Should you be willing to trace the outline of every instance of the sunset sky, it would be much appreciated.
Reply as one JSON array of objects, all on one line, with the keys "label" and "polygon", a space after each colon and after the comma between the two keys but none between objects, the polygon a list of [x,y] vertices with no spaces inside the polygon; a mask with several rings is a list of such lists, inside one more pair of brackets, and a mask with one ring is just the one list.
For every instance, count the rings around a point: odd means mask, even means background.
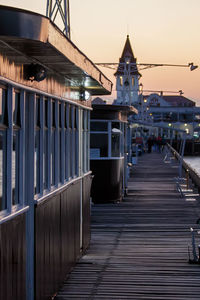
[{"label": "sunset sky", "polygon": [[[200,0],[91,0],[70,0],[71,30],[72,41],[94,62],[118,62],[123,49],[127,34],[129,34],[135,56],[140,63],[157,63],[180,64],[187,64],[191,61],[200,66],[200,37],[199,33],[200,25]],[[183,90],[185,96],[198,101],[200,106],[200,67],[196,70],[192,72],[187,68],[163,67],[153,68],[142,71],[142,77],[140,81],[143,83],[144,90],[173,91]],[[0,4],[13,6],[31,10],[44,14],[46,10],[46,0],[0,0]],[[105,68],[100,68],[113,82],[115,91],[115,79],[113,76],[113,72]]]}]

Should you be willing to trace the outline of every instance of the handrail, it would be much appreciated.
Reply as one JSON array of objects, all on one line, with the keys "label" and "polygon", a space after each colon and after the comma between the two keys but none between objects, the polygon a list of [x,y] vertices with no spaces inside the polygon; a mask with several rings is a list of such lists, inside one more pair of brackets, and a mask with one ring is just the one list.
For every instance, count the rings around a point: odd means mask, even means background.
[{"label": "handrail", "polygon": [[[193,182],[198,188],[200,191],[200,176],[189,164],[184,161],[184,158],[182,161],[182,167],[188,174],[189,172],[189,176]],[[181,156],[171,145],[167,143],[168,148],[170,149],[176,159],[179,161],[181,160]]]}]

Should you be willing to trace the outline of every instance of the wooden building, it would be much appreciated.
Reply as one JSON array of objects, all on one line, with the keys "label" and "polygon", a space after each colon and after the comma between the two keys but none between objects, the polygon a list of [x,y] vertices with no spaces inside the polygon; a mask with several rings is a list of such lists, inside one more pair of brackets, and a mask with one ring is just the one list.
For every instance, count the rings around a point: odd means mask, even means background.
[{"label": "wooden building", "polygon": [[90,218],[90,197],[91,175],[89,163],[89,127],[91,106],[90,101],[86,101],[86,95],[102,95],[111,93],[112,84],[78,48],[70,41],[62,33],[48,18],[38,14],[8,7],[0,6],[0,159],[0,295],[0,299],[29,299],[51,299],[66,276],[82,253],[88,246],[90,238],[89,222]]},{"label": "wooden building", "polygon": [[91,192],[92,201],[96,203],[112,202],[121,201],[127,185],[127,175],[128,171],[127,167],[129,150],[128,148],[132,143],[127,141],[129,136],[128,121],[128,116],[137,112],[132,106],[122,105],[111,105],[103,103],[96,105],[94,101],[92,105],[93,110],[91,113],[90,131],[91,129],[90,140],[90,153],[91,169],[94,176]]}]

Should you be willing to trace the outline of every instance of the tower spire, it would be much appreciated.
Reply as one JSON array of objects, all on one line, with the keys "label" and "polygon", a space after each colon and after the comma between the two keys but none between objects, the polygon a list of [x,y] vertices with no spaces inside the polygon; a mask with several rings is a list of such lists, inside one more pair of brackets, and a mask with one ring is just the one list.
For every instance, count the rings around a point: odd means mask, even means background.
[{"label": "tower spire", "polygon": [[137,75],[141,76],[141,75],[138,71],[137,65],[136,64],[137,60],[134,55],[130,41],[129,36],[128,34],[126,40],[122,53],[120,60],[119,58],[119,63],[118,68],[115,74],[115,76],[118,75],[123,75],[124,69],[123,64],[127,62],[127,59],[130,64],[130,69],[131,75]]},{"label": "tower spire", "polygon": [[137,60],[134,55],[131,45],[129,37],[129,35],[127,35],[126,41],[123,49],[122,54],[119,60],[119,64],[117,70],[115,74],[116,78],[116,82],[117,98],[115,101],[116,104],[130,105],[134,105],[138,102],[139,84],[139,79],[141,75],[138,70],[137,65]]}]

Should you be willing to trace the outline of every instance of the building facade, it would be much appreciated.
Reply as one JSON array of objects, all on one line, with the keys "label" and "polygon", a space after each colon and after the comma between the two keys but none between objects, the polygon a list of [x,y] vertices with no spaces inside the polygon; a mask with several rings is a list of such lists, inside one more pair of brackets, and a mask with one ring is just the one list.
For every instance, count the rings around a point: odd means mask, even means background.
[{"label": "building facade", "polygon": [[89,160],[89,129],[91,105],[90,101],[86,101],[86,92],[91,95],[102,94],[107,94],[111,92],[112,84],[76,46],[64,36],[56,26],[48,19],[38,14],[23,10],[8,7],[0,6],[0,184],[0,247],[1,251],[0,260],[0,299],[15,300],[51,299],[68,273],[88,246],[90,238],[90,196],[91,176]]},{"label": "building facade", "polygon": [[121,105],[133,105],[133,106],[138,102],[139,86],[139,80],[141,76],[141,75],[138,71],[137,66],[136,64],[137,60],[134,55],[133,52],[130,42],[129,35],[127,35],[127,37],[123,51],[120,59],[119,60],[119,64],[117,70],[115,74],[116,79],[116,83],[117,97],[114,103],[114,104]]}]

